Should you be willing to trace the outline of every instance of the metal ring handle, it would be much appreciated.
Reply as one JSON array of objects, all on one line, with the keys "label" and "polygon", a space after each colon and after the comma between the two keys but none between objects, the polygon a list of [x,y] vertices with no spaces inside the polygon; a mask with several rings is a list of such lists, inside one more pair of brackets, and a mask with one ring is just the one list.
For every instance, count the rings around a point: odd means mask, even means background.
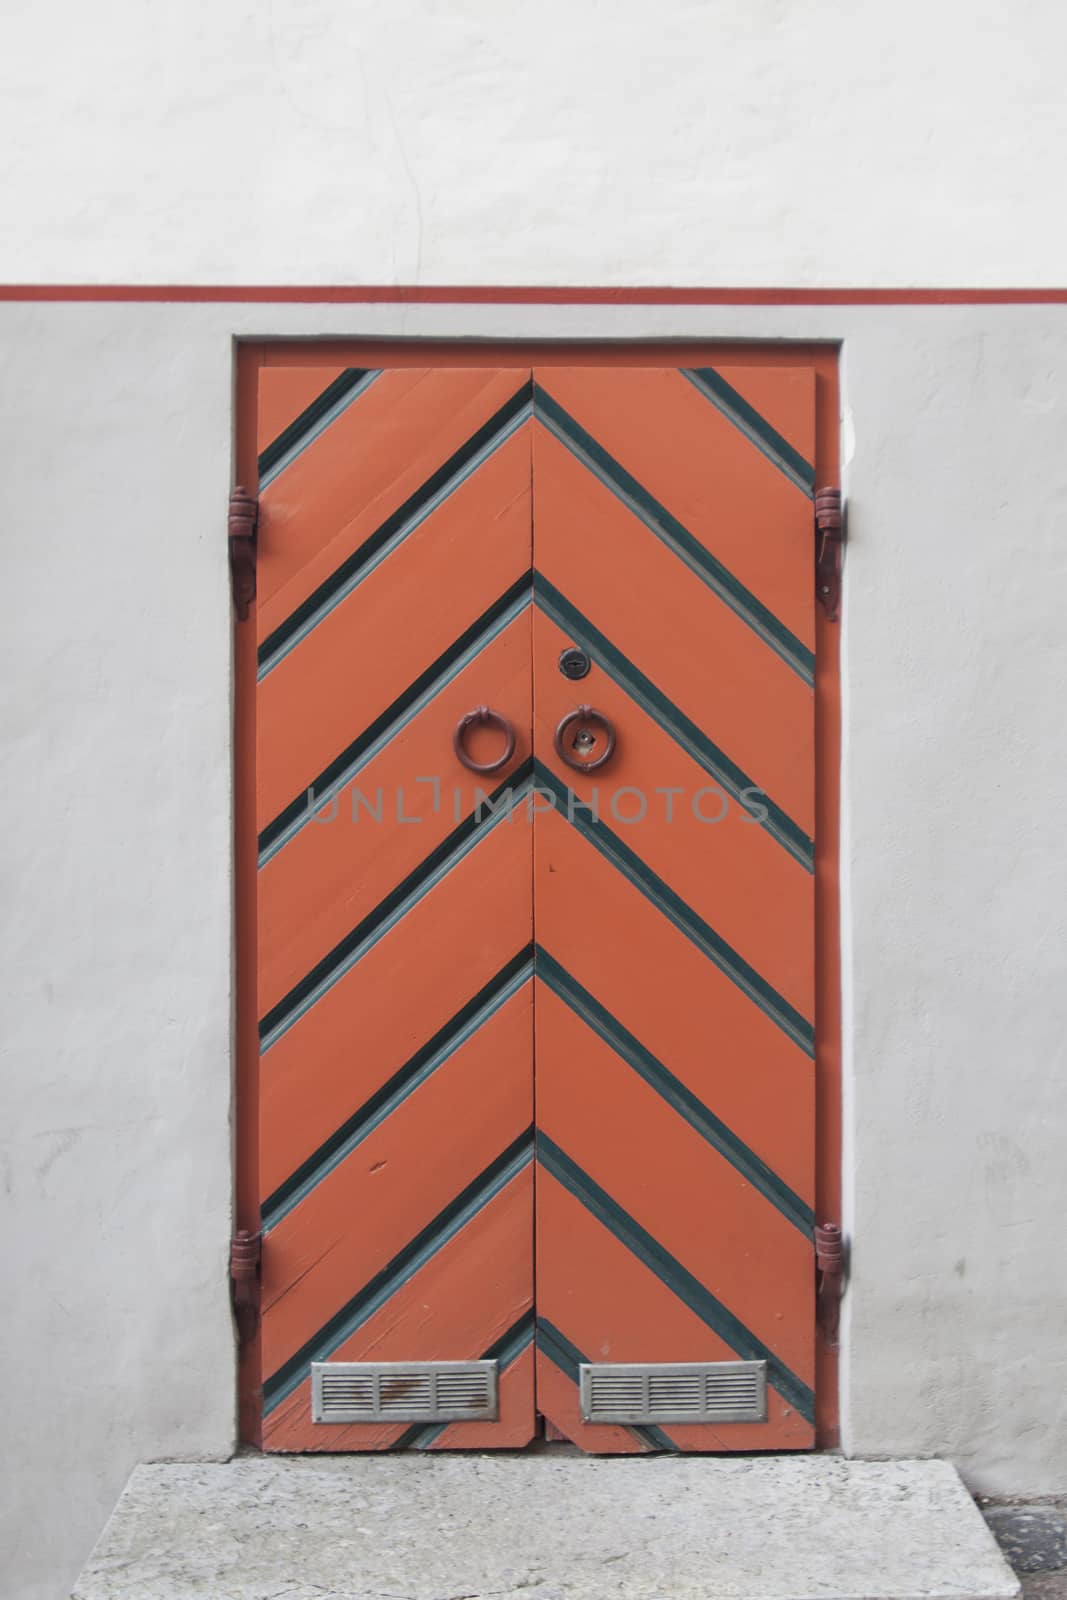
[{"label": "metal ring handle", "polygon": [[[592,771],[604,766],[614,752],[616,744],[615,728],[603,713],[588,705],[582,705],[564,716],[556,728],[554,740],[555,751],[562,761],[573,769],[584,772]],[[565,745],[566,734],[574,724],[593,722],[600,726],[605,736],[605,748],[600,755],[589,761],[575,759]]]},{"label": "metal ring handle", "polygon": [[[514,727],[504,715],[484,705],[477,707],[460,718],[453,733],[453,748],[459,761],[470,770],[479,773],[486,774],[498,771],[510,761],[515,752],[516,738]],[[467,752],[465,742],[467,731],[475,726],[489,726],[498,728],[505,734],[506,740],[504,752],[497,760],[485,763],[475,762]]]}]

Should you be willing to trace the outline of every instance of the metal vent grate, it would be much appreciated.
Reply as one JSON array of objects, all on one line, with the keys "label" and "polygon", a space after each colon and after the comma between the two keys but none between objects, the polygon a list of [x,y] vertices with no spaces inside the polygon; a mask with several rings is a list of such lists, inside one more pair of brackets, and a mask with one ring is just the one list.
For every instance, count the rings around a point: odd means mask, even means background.
[{"label": "metal vent grate", "polygon": [[494,1360],[459,1362],[337,1362],[311,1363],[313,1423],[400,1422],[439,1422],[498,1419],[498,1363]]},{"label": "metal vent grate", "polygon": [[642,1364],[583,1363],[578,1367],[582,1421],[624,1424],[684,1422],[763,1422],[767,1419],[766,1364],[763,1360],[688,1364],[674,1363]]}]

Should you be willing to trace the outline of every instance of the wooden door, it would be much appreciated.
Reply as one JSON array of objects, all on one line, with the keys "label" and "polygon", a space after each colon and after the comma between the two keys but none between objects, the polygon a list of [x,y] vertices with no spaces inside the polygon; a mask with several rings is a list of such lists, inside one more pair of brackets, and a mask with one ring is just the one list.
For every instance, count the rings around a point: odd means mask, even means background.
[{"label": "wooden door", "polygon": [[[539,368],[534,389],[534,744],[539,791],[535,836],[538,1409],[562,1432],[590,1451],[804,1448],[813,1442],[814,1323],[812,1242],[814,1166],[813,993],[813,604],[811,509],[815,385],[811,372],[599,368]],[[722,1363],[766,1363],[766,1421],[619,1426],[580,1418],[578,1365]],[[602,714],[617,741],[604,767],[577,772],[555,750],[555,729],[583,704]],[[605,724],[576,718],[561,745],[571,761],[596,760],[605,748]],[[560,671],[561,652],[577,645],[592,661],[587,677],[571,682]],[[659,1375],[672,1416],[697,1406],[690,1379],[672,1396],[671,1374]],[[716,1373],[729,1402],[736,1378]]]},{"label": "wooden door", "polygon": [[[263,373],[261,397],[261,525],[258,578],[257,782],[259,813],[260,1186],[264,1237],[261,1333],[265,1447],[284,1450],[368,1450],[407,1444],[523,1445],[534,1432],[532,1325],[533,1271],[532,905],[530,829],[479,798],[521,804],[531,762],[531,453],[528,374],[467,369],[365,373],[288,369]],[[452,1358],[500,1361],[499,1422],[417,1427],[400,1422],[342,1425],[312,1422],[310,1369],[320,1361],[432,1361]],[[486,702],[509,719],[517,737],[513,757],[489,778],[454,760],[450,735],[464,712]],[[492,728],[471,731],[470,755],[487,764],[500,755]]]},{"label": "wooden door", "polygon": [[[272,1450],[517,1446],[535,1435],[538,1414],[589,1451],[802,1449],[813,1441],[813,751],[812,480],[815,387],[810,370],[551,367],[528,370],[267,368],[261,373],[257,735],[263,1441]],[[500,1419],[439,1424],[312,1421],[311,1372],[316,1363],[496,1361]],[[740,1363],[767,1378],[761,1421],[597,1422],[582,1413],[580,1368]],[[457,723],[487,705],[515,730],[514,753],[489,776],[467,770],[452,743]],[[461,751],[491,765],[504,751],[500,727],[473,725]],[[569,678],[560,657],[577,648],[585,674]]]}]

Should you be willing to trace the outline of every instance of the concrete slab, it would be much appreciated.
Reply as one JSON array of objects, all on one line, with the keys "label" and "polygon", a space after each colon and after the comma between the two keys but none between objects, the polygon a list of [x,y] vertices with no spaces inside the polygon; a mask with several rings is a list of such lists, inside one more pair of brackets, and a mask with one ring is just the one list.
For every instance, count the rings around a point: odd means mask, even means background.
[{"label": "concrete slab", "polygon": [[1012,1600],[1020,1588],[953,1467],[938,1461],[874,1463],[815,1457],[609,1459],[545,1453],[536,1455],[419,1457],[241,1458],[227,1464],[166,1464],[137,1468],[74,1591],[75,1600],[465,1600],[515,1595],[520,1600],[950,1600]]}]

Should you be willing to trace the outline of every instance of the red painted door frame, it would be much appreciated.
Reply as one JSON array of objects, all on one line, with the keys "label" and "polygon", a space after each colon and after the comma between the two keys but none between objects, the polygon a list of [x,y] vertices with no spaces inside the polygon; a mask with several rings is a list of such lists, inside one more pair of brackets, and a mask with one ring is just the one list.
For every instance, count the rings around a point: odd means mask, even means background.
[{"label": "red painted door frame", "polygon": [[[606,342],[563,345],[556,344],[355,340],[319,342],[249,342],[239,345],[237,361],[237,479],[251,490],[256,488],[256,402],[258,371],[265,366],[338,363],[347,366],[493,365],[699,366],[727,361],[732,366],[805,366],[816,371],[816,487],[837,484],[839,468],[838,352],[834,344]],[[839,858],[840,697],[839,628],[816,610],[816,840],[815,863],[816,945],[816,1209],[819,1220],[841,1219],[841,1043]],[[252,622],[235,625],[236,1018],[236,1227],[258,1231],[258,1023],[256,990],[255,631]],[[821,1338],[816,1345],[816,1425],[818,1446],[829,1449],[838,1441],[838,1355]],[[259,1444],[260,1351],[254,1338],[242,1348],[239,1381],[241,1438],[248,1443]]]}]

